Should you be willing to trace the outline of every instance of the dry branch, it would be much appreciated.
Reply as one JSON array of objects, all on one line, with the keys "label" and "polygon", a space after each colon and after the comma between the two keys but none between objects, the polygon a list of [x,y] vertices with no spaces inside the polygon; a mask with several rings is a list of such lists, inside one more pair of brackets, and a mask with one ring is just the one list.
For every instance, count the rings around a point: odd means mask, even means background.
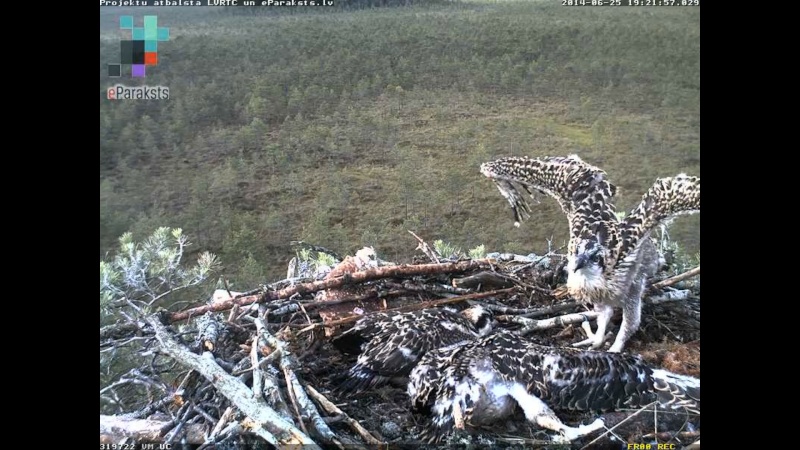
[{"label": "dry branch", "polygon": [[335,414],[342,418],[349,426],[361,436],[368,445],[380,445],[383,443],[376,438],[357,421],[353,419],[349,416],[310,385],[308,385],[307,388],[308,394],[329,414]]},{"label": "dry branch", "polygon": [[257,383],[260,389],[257,392],[264,397],[268,404],[274,407],[277,412],[287,419],[291,417],[289,413],[289,409],[284,400],[279,389],[277,381],[269,372],[261,370],[266,361],[274,360],[280,357],[282,350],[273,347],[273,352],[265,358],[258,362],[259,349],[267,345],[265,323],[261,320],[256,320],[257,333],[254,339],[251,351],[251,357],[253,373],[253,389],[255,395]]},{"label": "dry branch", "polygon": [[513,323],[522,324],[523,328],[518,331],[519,335],[524,335],[533,332],[557,327],[587,321],[595,320],[598,316],[597,312],[592,311],[582,313],[568,314],[547,319],[537,320],[519,316],[511,316],[505,315],[496,317],[500,321],[504,321]]},{"label": "dry branch", "polygon": [[228,300],[169,314],[168,318],[169,322],[183,321],[210,311],[217,312],[228,310],[235,305],[244,306],[259,302],[266,302],[288,298],[295,294],[307,294],[326,289],[331,289],[378,279],[396,277],[405,277],[446,273],[464,272],[468,270],[491,267],[491,263],[487,260],[471,260],[451,263],[391,266],[364,270],[333,279],[300,284],[276,291],[271,291],[260,294],[239,297]]},{"label": "dry branch", "polygon": [[233,404],[254,421],[258,428],[262,427],[272,438],[267,440],[274,445],[306,445],[312,448],[321,450],[319,446],[293,424],[287,421],[269,406],[256,400],[251,391],[238,379],[230,375],[215,362],[212,353],[206,352],[201,356],[193,353],[173,339],[166,327],[159,321],[157,315],[147,317],[147,322],[153,327],[157,338],[164,352],[181,363],[197,371],[212,383],[219,393],[229,399]]},{"label": "dry branch", "polygon": [[[471,294],[455,297],[418,303],[383,311],[384,313],[405,312],[418,310],[454,303],[482,298],[490,297],[511,292],[516,288],[514,288]],[[331,327],[354,322],[363,317],[362,315],[355,315],[347,318],[326,323],[314,323],[298,331],[303,332],[316,328],[323,327]]]},{"label": "dry branch", "polygon": [[[163,438],[161,435],[162,429],[169,427],[172,422],[167,420],[137,419],[120,416],[116,416],[100,415],[100,443],[118,443],[127,438],[138,443],[150,443],[163,442]],[[188,444],[203,444],[205,441],[204,431],[204,426],[200,424],[188,424],[183,429],[183,436]]]},{"label": "dry branch", "polygon": [[651,285],[651,289],[654,290],[660,289],[672,285],[689,278],[700,274],[700,265],[690,270],[680,274],[664,280],[660,282],[655,283]]},{"label": "dry branch", "polygon": [[452,280],[453,287],[465,289],[474,288],[481,286],[492,289],[499,289],[513,287],[516,283],[509,277],[501,275],[495,272],[483,271],[482,272],[469,276],[461,278],[456,278]]}]

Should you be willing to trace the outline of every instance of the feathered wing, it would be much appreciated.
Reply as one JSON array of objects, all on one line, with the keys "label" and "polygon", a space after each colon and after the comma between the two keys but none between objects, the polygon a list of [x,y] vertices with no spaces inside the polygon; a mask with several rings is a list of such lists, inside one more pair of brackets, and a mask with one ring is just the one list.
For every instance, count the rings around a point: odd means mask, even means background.
[{"label": "feathered wing", "polygon": [[519,185],[531,195],[531,188],[547,194],[556,199],[568,218],[572,237],[580,237],[585,230],[598,221],[609,222],[616,221],[615,210],[612,200],[616,187],[609,182],[605,171],[584,162],[576,155],[565,157],[546,157],[540,158],[518,157],[507,157],[481,164],[481,173],[494,181],[501,193],[510,202],[517,222],[530,216],[530,209],[516,185]]},{"label": "feathered wing", "polygon": [[431,350],[477,338],[477,332],[471,322],[460,314],[441,309],[431,311],[425,310],[393,315],[382,313],[375,319],[368,317],[356,325],[361,330],[353,333],[359,334],[364,341],[357,362],[348,372],[348,379],[340,386],[342,390],[358,391],[383,385],[396,377],[404,377],[408,375],[423,355]]},{"label": "feathered wing", "polygon": [[640,407],[656,400],[673,407],[685,407],[699,412],[699,380],[652,368],[639,357],[627,354],[543,346],[527,340],[513,339],[503,335],[492,345],[495,367],[505,378],[525,383],[530,393],[539,397],[555,409],[587,411],[606,411],[615,409]]},{"label": "feathered wing", "polygon": [[429,411],[433,414],[431,428],[425,433],[437,439],[451,431],[461,416],[469,423],[491,403],[496,420],[510,413],[510,396],[519,403],[530,420],[549,416],[554,418],[538,422],[551,429],[568,429],[555,418],[547,407],[536,406],[541,402],[556,410],[604,411],[613,409],[639,407],[658,400],[665,407],[699,413],[700,384],[698,379],[651,368],[639,358],[631,355],[542,346],[507,332],[500,332],[486,338],[464,344],[450,352],[434,351],[425,356],[410,375],[409,394],[417,410]]},{"label": "feathered wing", "polygon": [[617,260],[622,259],[637,246],[639,240],[646,236],[657,225],[678,215],[695,213],[700,211],[700,178],[683,174],[673,177],[657,179],[655,183],[643,196],[641,201],[620,224],[620,248]]},{"label": "feathered wing", "polygon": [[387,321],[391,315],[384,313],[375,313],[361,319],[352,327],[341,334],[333,338],[331,342],[341,353],[356,355],[365,350],[364,345],[371,341],[374,337],[382,331],[380,324]]},{"label": "feathered wing", "polygon": [[[456,403],[464,404],[463,399],[459,399],[456,392],[458,384],[464,379],[471,360],[460,356],[463,351],[473,347],[474,342],[465,342],[447,347],[439,348],[426,353],[412,371],[410,375],[407,390],[413,408],[415,412],[430,416],[431,423],[426,426],[420,436],[421,440],[433,443],[452,431],[457,421],[463,414],[463,408],[455,407]],[[467,389],[461,389],[462,394],[465,390],[474,391],[477,383],[469,383]],[[459,408],[456,413],[453,408]],[[460,397],[469,397],[468,394]]]}]

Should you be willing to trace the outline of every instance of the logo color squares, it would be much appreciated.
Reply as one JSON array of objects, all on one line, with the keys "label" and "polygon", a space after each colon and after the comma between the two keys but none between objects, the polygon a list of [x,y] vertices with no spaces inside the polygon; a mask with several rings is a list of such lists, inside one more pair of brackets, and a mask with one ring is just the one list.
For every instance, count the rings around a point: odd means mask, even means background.
[{"label": "logo color squares", "polygon": [[120,64],[108,64],[108,77],[120,77],[122,73],[122,66],[131,66],[131,77],[140,78],[145,77],[145,67],[158,65],[158,42],[169,40],[169,28],[163,27],[158,27],[157,16],[143,16],[143,27],[134,27],[133,16],[120,16],[120,30],[131,30],[131,40],[120,40]]}]

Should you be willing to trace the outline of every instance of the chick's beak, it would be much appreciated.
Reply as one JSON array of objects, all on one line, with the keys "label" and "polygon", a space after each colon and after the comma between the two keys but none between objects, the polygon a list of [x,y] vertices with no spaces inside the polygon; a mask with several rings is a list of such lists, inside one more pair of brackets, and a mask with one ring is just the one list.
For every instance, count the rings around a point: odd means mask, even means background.
[{"label": "chick's beak", "polygon": [[576,260],[575,271],[576,271],[584,267],[585,267],[589,260],[589,257],[585,254],[581,254],[577,256]]}]

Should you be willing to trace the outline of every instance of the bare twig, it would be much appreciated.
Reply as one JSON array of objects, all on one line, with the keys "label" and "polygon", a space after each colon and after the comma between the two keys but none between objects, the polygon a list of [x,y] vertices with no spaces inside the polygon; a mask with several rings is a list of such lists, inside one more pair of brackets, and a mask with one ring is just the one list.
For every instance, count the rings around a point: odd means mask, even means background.
[{"label": "bare twig", "polygon": [[586,449],[594,443],[608,434],[613,433],[613,429],[614,430],[623,424],[647,409],[648,408],[655,405],[657,403],[655,401],[641,407],[635,412],[618,423],[611,428],[606,430],[606,431],[581,448],[581,450]]},{"label": "bare twig", "polygon": [[310,385],[307,385],[306,388],[309,395],[311,397],[329,414],[335,414],[348,424],[351,428],[361,436],[368,445],[380,445],[383,443],[376,438],[357,421],[349,417],[349,416]]}]

